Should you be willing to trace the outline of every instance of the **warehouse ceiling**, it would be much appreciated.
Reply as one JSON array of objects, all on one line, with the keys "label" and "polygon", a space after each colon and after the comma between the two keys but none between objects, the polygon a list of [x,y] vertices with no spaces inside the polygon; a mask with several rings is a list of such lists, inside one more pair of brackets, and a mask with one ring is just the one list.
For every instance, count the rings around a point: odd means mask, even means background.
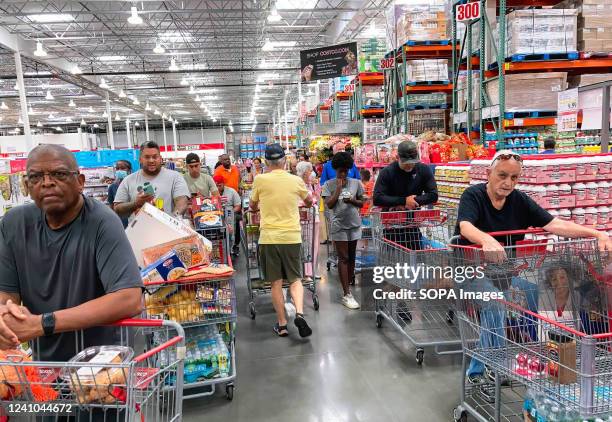
[{"label": "warehouse ceiling", "polygon": [[[384,27],[384,11],[391,0],[262,0],[111,1],[96,0],[74,1],[0,0],[0,99],[7,107],[0,107],[1,126],[17,126],[20,114],[19,94],[16,88],[14,49],[21,51],[31,126],[50,126],[97,122],[105,124],[106,94],[110,97],[112,118],[142,120],[146,111],[150,120],[159,119],[162,113],[181,122],[200,121],[206,126],[229,125],[243,127],[272,122],[279,109],[284,120],[283,98],[287,97],[288,120],[293,121],[297,108],[299,51],[356,39],[375,22]],[[36,55],[34,50],[45,51],[45,56]],[[302,92],[314,91],[304,86]]]}]

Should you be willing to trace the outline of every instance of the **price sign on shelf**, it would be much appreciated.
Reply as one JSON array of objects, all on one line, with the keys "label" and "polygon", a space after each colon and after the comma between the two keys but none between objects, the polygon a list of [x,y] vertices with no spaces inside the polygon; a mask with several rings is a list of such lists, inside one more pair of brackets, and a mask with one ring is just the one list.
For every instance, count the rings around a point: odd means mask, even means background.
[{"label": "price sign on shelf", "polygon": [[381,59],[379,64],[379,68],[383,70],[393,68],[395,64],[395,58],[393,57],[389,57],[391,58],[385,58]]},{"label": "price sign on shelf", "polygon": [[353,92],[355,91],[355,87],[354,83],[350,83],[350,84],[345,85],[344,90],[344,92]]},{"label": "price sign on shelf", "polygon": [[477,19],[479,19],[481,14],[480,1],[475,1],[477,2],[468,3],[457,5],[456,14],[456,18],[457,22],[465,22]]}]

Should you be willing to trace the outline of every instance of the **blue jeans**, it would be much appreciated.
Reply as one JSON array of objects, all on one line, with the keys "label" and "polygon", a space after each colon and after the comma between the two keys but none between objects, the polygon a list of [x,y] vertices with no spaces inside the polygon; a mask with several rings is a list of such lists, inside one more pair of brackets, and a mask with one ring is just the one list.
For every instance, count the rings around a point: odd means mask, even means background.
[{"label": "blue jeans", "polygon": [[[519,315],[518,320],[510,321],[506,324],[507,307],[498,301],[492,300],[487,302],[478,300],[477,304],[481,307],[480,314],[480,329],[479,343],[481,348],[499,348],[504,346],[506,341],[506,334],[505,330],[506,326],[511,326],[519,327],[534,340],[537,338],[536,325],[532,317],[525,315]],[[537,312],[538,297],[537,290],[537,285],[522,278],[512,276],[510,284],[514,290],[524,293],[527,304],[527,309],[533,312]],[[498,288],[494,286],[490,279],[486,278],[469,280],[464,288],[465,291],[486,292],[499,292]],[[467,371],[467,376],[484,374],[484,363],[474,358],[471,361]],[[510,289],[504,291],[505,299],[509,298]]]}]

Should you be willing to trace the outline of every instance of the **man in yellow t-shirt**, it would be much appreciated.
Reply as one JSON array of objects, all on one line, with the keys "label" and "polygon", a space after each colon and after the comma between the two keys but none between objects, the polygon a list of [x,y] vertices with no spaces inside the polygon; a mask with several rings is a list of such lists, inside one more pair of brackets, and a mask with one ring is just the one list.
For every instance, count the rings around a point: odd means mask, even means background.
[{"label": "man in yellow t-shirt", "polygon": [[303,315],[303,297],[301,253],[301,230],[298,203],[301,199],[307,207],[312,206],[313,201],[302,179],[285,171],[286,157],[283,149],[278,143],[266,146],[265,157],[269,172],[257,176],[254,180],[250,203],[252,211],[261,210],[259,245],[260,262],[266,282],[271,283],[272,299],[278,320],[273,330],[282,338],[288,335],[285,305],[282,288],[283,280],[287,280],[290,285],[290,290],[296,312],[294,322],[301,337],[311,336],[312,332]]}]

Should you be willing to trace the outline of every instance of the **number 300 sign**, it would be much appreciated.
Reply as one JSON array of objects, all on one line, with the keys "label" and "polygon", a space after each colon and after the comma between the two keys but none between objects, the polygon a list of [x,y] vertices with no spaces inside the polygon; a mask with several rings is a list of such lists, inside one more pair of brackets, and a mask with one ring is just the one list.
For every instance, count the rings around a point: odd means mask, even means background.
[{"label": "number 300 sign", "polygon": [[456,20],[459,22],[468,21],[480,18],[480,2],[476,0],[476,2],[461,4],[457,6],[456,13]]}]

